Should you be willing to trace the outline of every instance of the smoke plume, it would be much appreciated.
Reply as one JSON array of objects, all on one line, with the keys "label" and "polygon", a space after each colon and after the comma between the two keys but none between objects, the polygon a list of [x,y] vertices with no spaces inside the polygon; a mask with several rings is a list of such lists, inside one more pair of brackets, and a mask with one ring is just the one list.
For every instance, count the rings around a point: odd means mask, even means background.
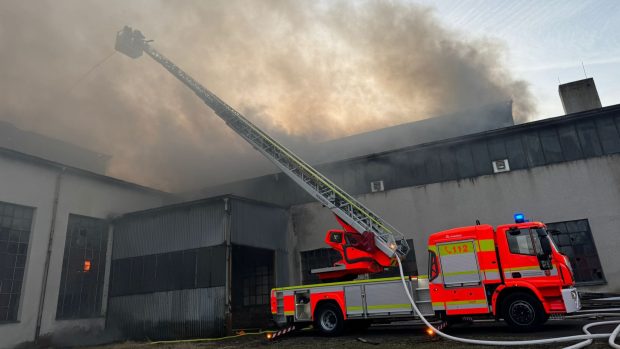
[{"label": "smoke plume", "polygon": [[525,83],[512,77],[503,62],[506,49],[490,39],[472,39],[444,27],[431,9],[400,1],[200,1],[44,0],[35,2],[3,0],[0,4],[0,118],[27,130],[41,133],[112,156],[108,174],[142,184],[173,191],[196,188],[274,171],[273,167],[225,126],[197,97],[147,56],[135,61],[116,53],[85,77],[86,73],[113,51],[115,32],[127,24],[141,30],[159,50],[228,103],[303,155],[303,145],[500,101],[513,99],[516,118],[526,120],[533,111],[533,100]]}]

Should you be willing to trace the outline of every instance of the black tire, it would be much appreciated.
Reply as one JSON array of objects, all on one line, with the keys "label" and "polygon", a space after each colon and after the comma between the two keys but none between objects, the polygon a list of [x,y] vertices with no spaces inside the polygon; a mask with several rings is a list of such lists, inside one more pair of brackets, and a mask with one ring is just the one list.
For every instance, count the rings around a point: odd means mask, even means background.
[{"label": "black tire", "polygon": [[539,328],[548,318],[540,301],[534,296],[528,293],[522,292],[516,292],[508,295],[502,302],[502,315],[506,323],[515,330],[522,331],[531,331]]},{"label": "black tire", "polygon": [[343,332],[344,328],[344,319],[341,311],[339,307],[331,303],[321,305],[316,309],[314,319],[314,328],[324,335],[329,336],[335,336],[339,335]]}]

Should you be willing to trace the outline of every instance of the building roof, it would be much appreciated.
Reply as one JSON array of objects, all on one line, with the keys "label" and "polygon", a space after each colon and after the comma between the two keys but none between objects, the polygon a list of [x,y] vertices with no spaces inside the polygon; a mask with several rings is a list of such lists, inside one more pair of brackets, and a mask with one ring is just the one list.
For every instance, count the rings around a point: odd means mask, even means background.
[{"label": "building roof", "polygon": [[[318,170],[350,194],[357,195],[370,192],[370,182],[382,180],[386,190],[494,174],[492,161],[507,159],[512,171],[557,163],[620,153],[620,104],[601,108],[462,136],[429,142],[399,149],[374,153],[316,166]],[[279,173],[226,184],[205,189],[199,194],[203,196],[216,195],[226,192],[287,206],[314,200],[286,176]]]},{"label": "building roof", "polygon": [[55,169],[59,171],[64,171],[85,177],[133,189],[162,195],[171,196],[171,194],[163,191],[115,178],[91,171],[69,165],[46,159],[0,146],[0,156],[21,161],[48,168]]},{"label": "building roof", "polygon": [[453,113],[379,129],[332,140],[318,144],[313,152],[316,159],[307,159],[307,161],[324,163],[342,160],[374,153],[400,149],[426,143],[497,129],[514,125],[511,101],[507,101],[464,110]]},{"label": "building roof", "polygon": [[0,147],[9,149],[58,162],[105,175],[110,157],[111,156],[100,153],[66,142],[33,132],[21,130],[10,123],[5,121],[0,121]]},{"label": "building roof", "polygon": [[180,202],[158,207],[127,213],[116,218],[117,221],[137,216],[154,215],[163,212],[189,208],[203,205],[207,205],[228,199],[269,207],[281,209],[286,209],[286,207],[272,203],[257,200],[225,193],[224,195],[213,196],[195,200]]}]

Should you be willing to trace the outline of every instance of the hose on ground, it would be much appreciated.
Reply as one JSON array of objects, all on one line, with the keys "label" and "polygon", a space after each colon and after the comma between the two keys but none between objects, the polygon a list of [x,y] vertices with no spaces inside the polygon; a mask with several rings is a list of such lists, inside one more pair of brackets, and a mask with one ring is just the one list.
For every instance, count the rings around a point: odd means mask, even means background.
[{"label": "hose on ground", "polygon": [[[407,296],[415,312],[426,326],[430,328],[437,334],[442,337],[453,341],[470,344],[496,346],[513,346],[536,345],[559,343],[578,341],[582,342],[563,348],[568,349],[582,348],[592,343],[592,339],[603,338],[608,338],[608,342],[611,347],[616,349],[620,349],[620,345],[616,344],[615,341],[620,331],[620,320],[598,322],[587,324],[582,328],[585,334],[561,337],[557,337],[544,339],[526,340],[512,341],[502,340],[498,341],[488,340],[481,340],[458,337],[442,332],[430,323],[419,310],[407,286],[400,258],[396,258],[399,269],[401,280]],[[596,334],[590,333],[588,329],[596,326],[609,325],[612,324],[619,324],[612,333]]]}]

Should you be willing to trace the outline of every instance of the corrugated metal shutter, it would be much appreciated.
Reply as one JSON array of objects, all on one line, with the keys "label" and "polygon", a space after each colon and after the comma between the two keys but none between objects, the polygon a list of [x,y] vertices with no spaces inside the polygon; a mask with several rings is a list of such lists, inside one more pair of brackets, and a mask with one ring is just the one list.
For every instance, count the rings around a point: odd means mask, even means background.
[{"label": "corrugated metal shutter", "polygon": [[249,202],[231,199],[232,209],[231,236],[231,240],[233,244],[270,249],[274,250],[277,249],[286,250],[288,214],[286,209],[277,207],[267,206]]},{"label": "corrugated metal shutter", "polygon": [[119,329],[127,338],[138,339],[170,339],[194,337],[209,337],[225,335],[225,287],[215,287],[213,288],[206,288],[155,293],[117,297],[113,297],[109,301],[108,327]]},{"label": "corrugated metal shutter", "polygon": [[163,253],[197,248],[222,244],[224,240],[224,224],[225,214],[223,201],[216,201],[211,203],[188,207],[172,208],[168,211],[161,211],[123,218],[115,224],[114,235],[113,260],[137,256]]}]

